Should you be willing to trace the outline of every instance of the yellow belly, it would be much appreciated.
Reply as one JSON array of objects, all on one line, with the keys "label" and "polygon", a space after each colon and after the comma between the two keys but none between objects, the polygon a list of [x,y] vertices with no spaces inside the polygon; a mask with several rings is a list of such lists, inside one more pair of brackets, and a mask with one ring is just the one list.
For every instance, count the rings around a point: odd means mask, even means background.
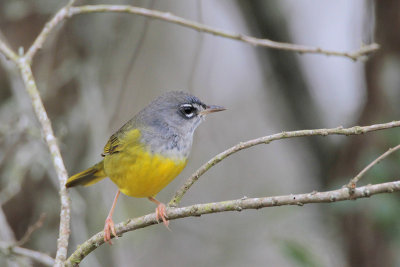
[{"label": "yellow belly", "polygon": [[172,181],[183,169],[186,165],[186,159],[180,158],[168,158],[161,155],[153,154],[147,151],[142,147],[135,146],[135,147],[128,148],[123,151],[105,157],[104,162],[104,168],[107,175],[118,187],[122,193],[134,197],[149,197],[154,196]]}]

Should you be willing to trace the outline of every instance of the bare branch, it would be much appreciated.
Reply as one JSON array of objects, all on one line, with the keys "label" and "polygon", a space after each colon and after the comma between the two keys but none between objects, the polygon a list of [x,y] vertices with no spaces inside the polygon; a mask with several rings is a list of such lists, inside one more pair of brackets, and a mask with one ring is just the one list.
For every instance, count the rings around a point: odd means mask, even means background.
[{"label": "bare branch", "polygon": [[43,213],[42,213],[39,218],[33,225],[29,226],[27,230],[21,239],[17,242],[16,241],[16,246],[21,246],[25,244],[29,239],[33,232],[42,227],[44,221],[46,217],[47,216]]},{"label": "bare branch", "polygon": [[48,117],[36,85],[30,65],[33,57],[36,52],[43,44],[47,36],[60,21],[67,17],[68,9],[75,1],[71,0],[65,7],[60,10],[52,20],[48,22],[34,42],[27,53],[23,56],[19,56],[6,46],[4,42],[0,40],[0,52],[4,53],[9,59],[13,60],[19,69],[27,91],[32,103],[33,108],[40,123],[43,133],[44,138],[49,148],[54,166],[57,174],[60,186],[60,190],[59,192],[61,205],[60,218],[59,236],[57,244],[57,250],[55,262],[55,266],[62,266],[67,256],[68,242],[70,231],[70,202],[67,190],[65,186],[68,177],[58,145],[52,129],[51,123]]},{"label": "bare branch", "polygon": [[337,56],[346,57],[355,60],[374,52],[379,49],[379,45],[375,43],[363,46],[357,50],[352,52],[348,52],[329,50],[318,47],[314,47],[287,43],[278,42],[267,39],[262,39],[223,30],[183,18],[179,17],[167,12],[162,12],[155,10],[125,5],[94,5],[80,6],[76,7],[71,5],[66,6],[58,11],[54,17],[47,23],[26,54],[26,60],[30,63],[34,55],[43,45],[49,33],[62,21],[68,17],[75,15],[90,13],[107,12],[114,12],[134,14],[161,20],[179,25],[199,31],[230,39],[241,41],[256,46],[267,47],[267,48],[284,50],[302,53],[322,54],[330,56]]},{"label": "bare branch", "polygon": [[60,9],[51,20],[46,23],[42,30],[28,50],[25,55],[26,60],[30,65],[31,63],[33,58],[37,51],[42,48],[43,45],[51,31],[60,23],[69,16],[69,12],[68,11],[71,7],[75,0],[69,2],[66,6]]},{"label": "bare branch", "polygon": [[322,49],[322,48],[287,43],[277,42],[267,39],[262,39],[218,29],[207,25],[176,16],[168,12],[162,12],[138,7],[122,5],[88,5],[86,6],[71,7],[69,11],[71,16],[81,14],[99,12],[118,12],[134,14],[161,20],[165,21],[203,32],[219,36],[244,42],[255,46],[259,46],[302,53],[325,54],[325,55],[346,57],[351,59],[356,60],[363,56],[367,55],[379,49],[379,45],[375,43],[363,46],[355,52],[345,52]]},{"label": "bare branch", "polygon": [[[315,47],[276,42],[268,39],[262,39],[230,32],[179,17],[170,13],[130,6],[118,5],[98,5],[73,7],[75,0],[70,0],[68,4],[57,12],[51,20],[44,27],[24,56],[19,56],[8,47],[5,42],[0,40],[0,52],[17,64],[21,72],[27,92],[31,98],[32,104],[42,128],[44,136],[52,156],[53,163],[56,170],[60,185],[61,212],[60,217],[60,232],[55,260],[45,254],[14,246],[14,247],[7,246],[8,250],[14,253],[26,254],[27,257],[35,258],[35,256],[27,256],[30,253],[48,256],[43,261],[51,265],[62,266],[67,254],[70,214],[69,199],[65,185],[68,176],[49,120],[40,97],[30,66],[34,56],[43,45],[50,33],[65,19],[74,15],[99,12],[115,12],[135,14],[168,22],[199,31],[230,39],[241,41],[252,45],[303,53],[321,54],[345,57],[355,60],[379,49],[379,45],[373,43],[362,47],[358,50],[353,52],[346,52],[327,50]],[[356,188],[351,192],[346,188],[326,192],[261,198],[243,199],[214,203],[200,204],[182,208],[169,209],[167,213],[170,220],[191,216],[199,216],[203,214],[228,211],[239,211],[243,209],[254,209],[284,205],[303,205],[309,203],[320,203],[367,197],[374,194],[400,191],[400,181],[379,184]],[[386,129],[400,126],[400,121],[389,123],[362,127],[323,129],[295,131],[282,133],[263,137],[241,143],[221,153],[212,159],[195,172],[180,190],[175,194],[169,205],[178,205],[183,196],[196,180],[210,168],[230,155],[239,151],[262,143],[267,144],[273,141],[288,138],[305,136],[338,134],[339,135],[355,135],[377,130]],[[68,260],[67,265],[76,265],[88,254],[103,243],[103,233],[101,232],[91,238],[75,251]],[[129,220],[117,226],[117,233],[122,234],[126,232],[145,227],[156,223],[155,214],[150,214],[133,220]]]},{"label": "bare branch", "polygon": [[268,144],[273,141],[289,138],[311,136],[343,135],[357,135],[369,132],[391,128],[398,127],[400,126],[400,121],[395,121],[387,123],[366,126],[356,126],[349,128],[340,127],[328,129],[323,129],[303,130],[284,132],[262,137],[240,143],[222,152],[211,159],[203,165],[194,173],[191,176],[177,192],[169,203],[169,206],[176,207],[180,202],[183,196],[189,189],[199,178],[202,175],[212,167],[227,157],[241,150],[246,149],[259,144]]},{"label": "bare branch", "polygon": [[351,190],[355,188],[358,181],[364,176],[366,172],[372,168],[373,166],[377,164],[382,160],[391,154],[399,149],[400,149],[400,144],[393,148],[391,148],[387,151],[374,160],[368,165],[358,174],[353,178],[350,181],[347,185],[348,188],[351,189]]},{"label": "bare branch", "polygon": [[[234,200],[211,203],[194,205],[180,208],[167,208],[167,216],[169,220],[173,220],[187,217],[200,216],[204,214],[216,213],[230,211],[241,211],[245,209],[257,209],[276,206],[291,205],[302,206],[311,203],[328,203],[338,201],[343,201],[353,199],[369,197],[376,194],[396,192],[400,190],[400,181],[391,182],[365,186],[354,189],[354,194],[350,194],[349,190],[346,188],[323,192],[314,192],[303,194],[293,194],[280,196],[256,198],[245,198]],[[93,236],[82,244],[78,248],[66,261],[66,266],[76,266],[91,252],[104,243],[103,234],[103,230]],[[133,219],[129,219],[117,225],[116,228],[117,235],[120,236],[124,233],[152,225],[157,224],[155,213]]]},{"label": "bare branch", "polygon": [[3,254],[8,255],[12,254],[20,256],[27,257],[34,260],[47,266],[53,266],[55,262],[53,258],[48,255],[44,253],[16,246],[11,245],[5,242],[0,241],[0,248]]},{"label": "bare branch", "polygon": [[[32,265],[30,260],[26,258],[13,259],[11,256],[12,252],[11,254],[9,247],[14,246],[16,241],[14,233],[11,227],[8,222],[3,210],[1,206],[0,207],[0,239],[4,241],[0,241],[0,253],[4,254],[6,257],[10,255],[9,259],[6,260],[6,264],[11,267],[23,265],[28,267]],[[2,245],[3,243],[8,244],[5,249]]]},{"label": "bare branch", "polygon": [[7,46],[5,42],[0,39],[0,52],[3,53],[6,57],[7,58],[14,61],[14,62],[17,61],[18,57],[18,55],[11,49]]},{"label": "bare branch", "polygon": [[[52,128],[51,123],[48,117],[40,97],[32,72],[30,65],[33,56],[46,39],[46,37],[55,25],[59,23],[57,16],[51,22],[49,22],[35,41],[30,50],[25,56],[19,56],[6,46],[4,42],[0,40],[0,51],[10,59],[18,66],[28,94],[30,96],[33,108],[40,123],[43,133],[44,138],[46,141],[49,148],[60,185],[60,200],[61,204],[60,221],[60,232],[57,247],[57,251],[55,263],[56,266],[62,266],[67,256],[68,240],[70,232],[70,210],[69,197],[65,185],[68,176]],[[66,9],[69,5],[61,10]],[[62,13],[61,11],[56,14]]]},{"label": "bare branch", "polygon": [[57,174],[60,186],[60,192],[59,190],[61,205],[59,234],[55,264],[57,266],[62,266],[62,264],[65,260],[67,255],[68,241],[70,230],[70,202],[67,190],[65,186],[68,177],[58,145],[52,129],[51,123],[48,117],[42,102],[29,64],[23,56],[16,62],[19,68],[27,91],[31,99],[33,107],[42,129],[44,138],[46,141],[50,151],[55,169]]}]

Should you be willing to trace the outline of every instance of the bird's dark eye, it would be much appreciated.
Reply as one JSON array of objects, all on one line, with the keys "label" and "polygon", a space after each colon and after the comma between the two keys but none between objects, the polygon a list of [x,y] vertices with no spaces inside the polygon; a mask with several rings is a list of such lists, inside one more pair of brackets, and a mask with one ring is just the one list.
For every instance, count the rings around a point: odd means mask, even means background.
[{"label": "bird's dark eye", "polygon": [[195,114],[197,109],[192,105],[190,104],[184,104],[180,106],[180,110],[183,115],[187,118],[192,118]]}]

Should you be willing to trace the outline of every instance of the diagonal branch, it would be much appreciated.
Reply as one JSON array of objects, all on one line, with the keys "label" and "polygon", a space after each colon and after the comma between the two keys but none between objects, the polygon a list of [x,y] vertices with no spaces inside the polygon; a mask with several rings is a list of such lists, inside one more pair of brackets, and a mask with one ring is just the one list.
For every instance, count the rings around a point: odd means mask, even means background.
[{"label": "diagonal branch", "polygon": [[209,169],[229,156],[239,151],[261,144],[268,144],[273,141],[289,138],[311,136],[343,135],[357,135],[374,131],[398,127],[400,126],[400,120],[386,123],[367,126],[355,126],[350,128],[336,127],[338,128],[324,129],[303,130],[284,132],[262,137],[240,143],[222,152],[211,159],[190,176],[181,188],[177,191],[172,199],[169,203],[169,206],[176,207],[180,202],[184,195],[189,189],[199,178],[202,175],[209,170]]},{"label": "diagonal branch", "polygon": [[55,264],[57,266],[62,266],[62,264],[65,260],[67,255],[68,242],[70,231],[70,201],[67,190],[65,186],[68,177],[55,136],[52,129],[51,122],[48,117],[36,85],[31,68],[25,58],[23,56],[16,62],[19,68],[29,96],[30,96],[33,108],[40,123],[43,133],[44,138],[49,148],[52,157],[51,157],[56,171],[60,186],[60,192],[59,190],[61,204],[60,221],[59,234]]},{"label": "diagonal branch", "polygon": [[20,240],[17,241],[15,245],[17,246],[21,246],[28,242],[31,236],[37,229],[41,228],[46,217],[45,213],[42,213],[39,218],[33,225],[29,226],[27,230]]},{"label": "diagonal branch", "polygon": [[51,31],[53,31],[56,26],[69,16],[68,10],[70,9],[74,1],[70,1],[65,7],[61,8],[51,20],[47,22],[40,33],[36,38],[33,43],[28,50],[25,55],[26,60],[30,65],[31,63],[33,58],[37,51],[42,48],[43,45]]},{"label": "diagonal branch", "polygon": [[44,138],[49,148],[60,185],[60,192],[59,190],[61,204],[59,236],[55,263],[56,266],[62,266],[67,256],[68,241],[70,232],[69,222],[70,224],[70,208],[69,197],[65,185],[68,176],[61,155],[51,124],[39,94],[32,72],[30,65],[31,59],[25,55],[26,56],[19,56],[12,51],[1,39],[0,41],[0,52],[7,56],[10,59],[17,65],[25,85],[25,88],[31,100],[33,108],[40,123]]},{"label": "diagonal branch", "polygon": [[46,266],[53,266],[55,262],[53,258],[48,255],[44,253],[24,248],[17,246],[11,245],[5,242],[1,241],[0,242],[0,246],[1,252],[7,256],[8,254],[12,254],[32,259]]},{"label": "diagonal branch", "polygon": [[0,39],[0,52],[7,58],[14,61],[14,62],[18,59],[18,55],[11,49],[7,46],[5,42]]},{"label": "diagonal branch", "polygon": [[[241,211],[245,209],[257,209],[269,207],[288,205],[293,205],[302,206],[311,203],[328,203],[338,201],[343,201],[353,199],[369,197],[376,194],[397,192],[400,191],[400,180],[391,182],[371,185],[355,188],[354,194],[350,194],[349,190],[346,188],[323,192],[314,192],[303,194],[294,194],[270,197],[252,198],[245,198],[234,200],[195,205],[179,208],[167,208],[167,216],[169,220],[173,220],[181,218],[196,216],[197,217],[206,214],[216,213],[230,211]],[[76,266],[91,252],[104,243],[102,231],[93,236],[82,244],[78,248],[66,261],[66,266]],[[156,215],[154,213],[133,219],[129,219],[117,225],[116,228],[117,235],[120,236],[124,233],[152,225],[157,224]]]},{"label": "diagonal branch", "polygon": [[400,144],[395,147],[391,148],[387,151],[374,160],[368,165],[358,174],[353,178],[352,178],[346,186],[351,190],[356,187],[357,182],[364,176],[366,172],[370,170],[371,168],[377,164],[382,160],[391,154],[399,149],[400,149]]}]

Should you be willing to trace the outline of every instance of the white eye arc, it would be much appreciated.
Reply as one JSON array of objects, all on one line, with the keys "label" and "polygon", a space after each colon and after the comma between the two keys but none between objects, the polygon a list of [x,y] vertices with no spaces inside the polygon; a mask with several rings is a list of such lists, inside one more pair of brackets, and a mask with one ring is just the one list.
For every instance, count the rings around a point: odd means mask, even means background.
[{"label": "white eye arc", "polygon": [[184,104],[180,106],[180,110],[183,115],[187,118],[192,118],[196,113],[197,109],[191,104]]}]

